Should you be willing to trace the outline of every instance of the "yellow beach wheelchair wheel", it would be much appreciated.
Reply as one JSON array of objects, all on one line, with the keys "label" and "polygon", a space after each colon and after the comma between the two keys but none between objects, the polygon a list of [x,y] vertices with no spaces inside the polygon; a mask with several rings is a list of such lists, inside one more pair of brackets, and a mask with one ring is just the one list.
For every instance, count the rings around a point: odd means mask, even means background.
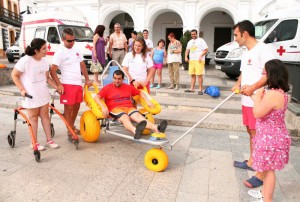
[{"label": "yellow beach wheelchair wheel", "polygon": [[168,164],[168,157],[165,152],[162,149],[154,148],[152,149],[151,149],[145,154],[144,161],[145,165],[148,169],[152,171],[159,172],[163,171],[167,168]]},{"label": "yellow beach wheelchair wheel", "polygon": [[88,110],[83,113],[80,120],[80,133],[85,142],[94,142],[98,140],[100,133],[100,124],[99,120],[97,120],[95,115],[93,114],[92,110]]}]

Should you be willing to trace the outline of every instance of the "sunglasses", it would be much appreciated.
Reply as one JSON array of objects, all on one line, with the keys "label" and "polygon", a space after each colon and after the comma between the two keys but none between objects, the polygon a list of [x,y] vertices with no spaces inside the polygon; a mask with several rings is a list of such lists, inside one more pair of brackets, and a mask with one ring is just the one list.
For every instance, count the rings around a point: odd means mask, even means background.
[{"label": "sunglasses", "polygon": [[65,40],[69,43],[73,42],[77,39],[72,39],[74,40]]}]

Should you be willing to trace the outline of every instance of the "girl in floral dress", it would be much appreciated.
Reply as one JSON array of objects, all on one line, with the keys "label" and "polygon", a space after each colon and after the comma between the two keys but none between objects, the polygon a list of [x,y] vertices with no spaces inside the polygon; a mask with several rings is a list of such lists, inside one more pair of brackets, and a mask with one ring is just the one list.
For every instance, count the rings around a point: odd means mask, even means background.
[{"label": "girl in floral dress", "polygon": [[263,191],[253,190],[249,190],[248,194],[265,202],[272,201],[276,180],[275,171],[278,170],[282,170],[289,160],[289,153],[291,141],[284,119],[288,103],[288,97],[287,92],[289,91],[288,80],[288,73],[286,68],[280,60],[275,59],[269,61],[265,64],[265,68],[267,77],[267,88],[260,88],[255,94],[251,96],[254,101],[253,113],[256,119],[257,117],[256,130],[256,134],[253,140],[253,155],[252,153],[253,161],[252,168],[260,172],[264,172]]}]

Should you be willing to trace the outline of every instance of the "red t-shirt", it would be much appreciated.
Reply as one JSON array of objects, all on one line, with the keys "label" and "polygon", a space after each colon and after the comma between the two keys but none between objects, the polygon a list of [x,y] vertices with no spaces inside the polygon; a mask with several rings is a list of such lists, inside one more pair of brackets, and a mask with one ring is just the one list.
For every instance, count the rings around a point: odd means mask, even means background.
[{"label": "red t-shirt", "polygon": [[104,98],[104,99],[109,111],[117,107],[133,107],[131,99],[131,96],[139,95],[140,93],[140,91],[130,85],[122,83],[123,84],[119,87],[117,87],[112,83],[110,84],[105,86],[99,93],[100,98]]}]

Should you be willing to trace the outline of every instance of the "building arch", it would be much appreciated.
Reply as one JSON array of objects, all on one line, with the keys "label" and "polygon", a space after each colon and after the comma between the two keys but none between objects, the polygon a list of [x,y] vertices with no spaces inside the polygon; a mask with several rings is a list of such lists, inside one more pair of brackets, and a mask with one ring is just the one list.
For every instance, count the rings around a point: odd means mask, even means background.
[{"label": "building arch", "polygon": [[200,28],[199,26],[203,18],[209,13],[213,11],[221,11],[225,12],[233,19],[234,23],[237,23],[238,21],[238,16],[235,14],[238,13],[238,10],[234,7],[227,4],[223,4],[216,2],[211,2],[213,3],[204,4],[206,5],[202,6],[197,14],[196,19],[196,29],[199,30]]},{"label": "building arch", "polygon": [[145,19],[145,28],[149,30],[150,34],[152,31],[153,23],[158,16],[166,12],[173,12],[177,13],[180,17],[184,27],[186,21],[184,11],[181,7],[180,9],[180,5],[171,4],[165,3],[166,4],[161,4],[153,6],[152,9],[148,10],[147,15]]},{"label": "building arch", "polygon": [[[111,5],[109,6],[103,7],[101,14],[102,17],[99,19],[99,23],[104,25],[105,27],[109,27],[109,25],[113,18],[118,15],[124,13],[128,13],[132,19],[134,24],[134,28],[136,29],[136,17],[134,12],[135,11],[125,6],[119,5]],[[104,30],[107,31],[109,30]]]}]

